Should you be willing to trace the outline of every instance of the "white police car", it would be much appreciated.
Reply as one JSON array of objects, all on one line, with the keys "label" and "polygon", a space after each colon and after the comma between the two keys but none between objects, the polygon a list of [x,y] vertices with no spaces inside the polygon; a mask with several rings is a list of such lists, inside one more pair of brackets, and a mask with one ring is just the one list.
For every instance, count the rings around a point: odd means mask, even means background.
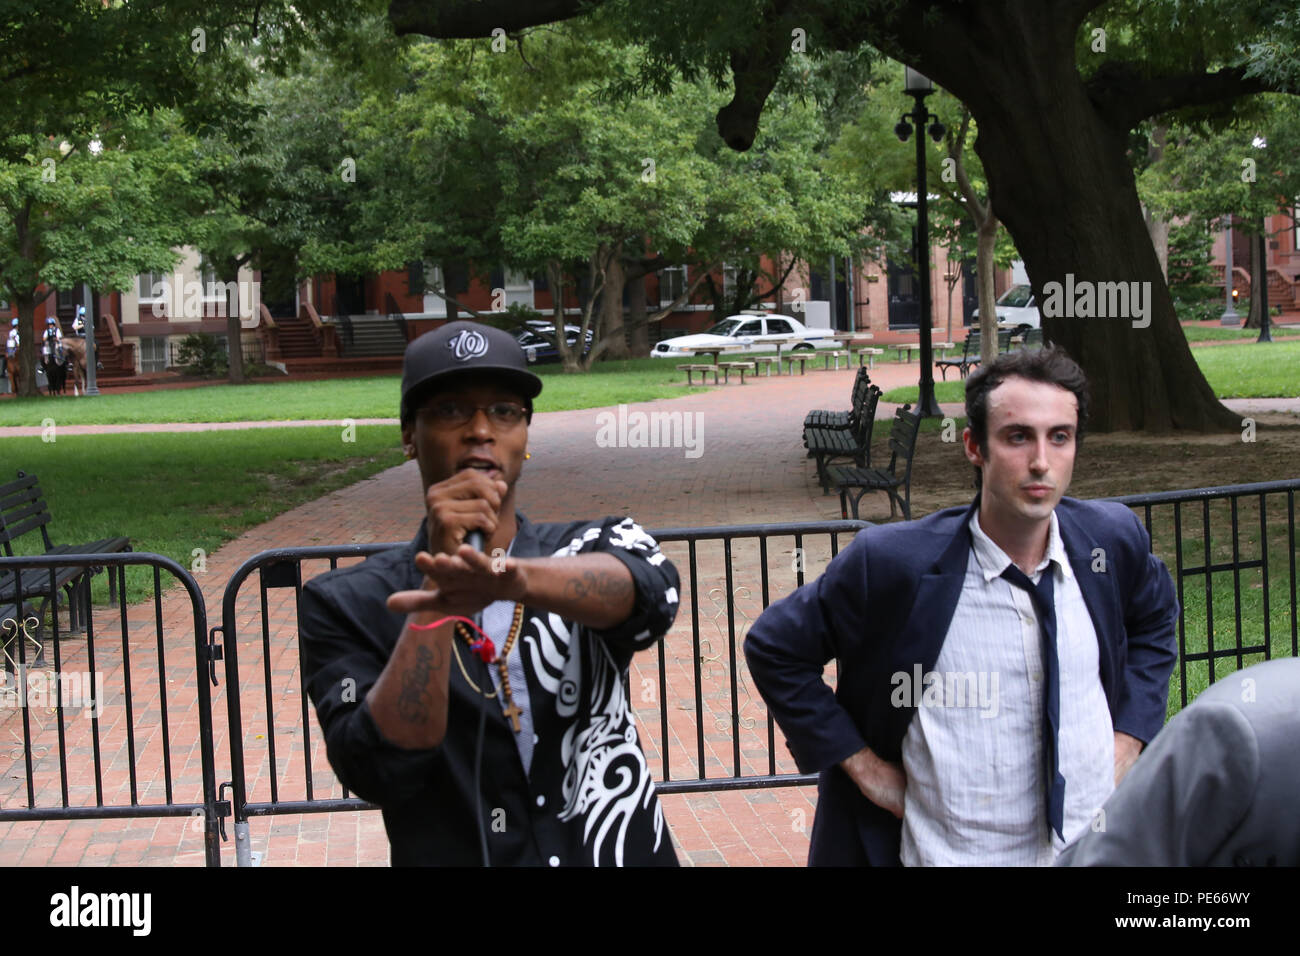
[{"label": "white police car", "polygon": [[740,352],[775,352],[777,347],[774,340],[783,340],[782,352],[841,347],[831,336],[833,329],[810,329],[790,316],[765,313],[745,313],[729,316],[702,333],[674,337],[657,343],[651,352],[652,357],[673,358],[693,357],[698,349],[724,345],[741,345]]}]

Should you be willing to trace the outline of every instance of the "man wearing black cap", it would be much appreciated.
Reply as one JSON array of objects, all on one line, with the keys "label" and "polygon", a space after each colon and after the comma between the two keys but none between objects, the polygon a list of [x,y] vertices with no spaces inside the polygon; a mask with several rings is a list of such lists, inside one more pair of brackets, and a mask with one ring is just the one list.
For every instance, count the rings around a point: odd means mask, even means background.
[{"label": "man wearing black cap", "polygon": [[[679,576],[651,537],[629,518],[534,525],[515,510],[515,491],[525,458],[532,403],[542,386],[511,335],[484,325],[457,321],[414,340],[405,353],[401,405],[402,442],[408,457],[418,459],[427,515],[411,544],[313,579],[303,589],[299,620],[306,678],[336,774],[350,790],[382,807],[395,865],[544,865],[677,864],[629,706],[626,674],[633,652],[651,646],[672,625],[678,605]],[[483,551],[466,542],[472,532],[482,533]]]}]

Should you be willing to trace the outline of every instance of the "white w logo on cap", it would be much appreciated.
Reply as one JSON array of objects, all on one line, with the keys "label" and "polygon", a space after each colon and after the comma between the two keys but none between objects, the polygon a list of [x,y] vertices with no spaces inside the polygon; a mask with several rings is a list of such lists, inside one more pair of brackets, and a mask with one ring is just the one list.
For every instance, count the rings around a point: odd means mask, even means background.
[{"label": "white w logo on cap", "polygon": [[448,347],[457,361],[464,361],[484,355],[488,350],[488,341],[482,333],[476,330],[463,330],[448,341]]}]

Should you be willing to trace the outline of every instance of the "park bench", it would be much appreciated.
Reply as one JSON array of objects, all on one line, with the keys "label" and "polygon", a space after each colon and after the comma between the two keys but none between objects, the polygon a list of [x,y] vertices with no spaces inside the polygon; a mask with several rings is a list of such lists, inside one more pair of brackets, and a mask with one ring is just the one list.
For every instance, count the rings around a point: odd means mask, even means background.
[{"label": "park bench", "polygon": [[795,362],[800,362],[800,375],[804,374],[806,367],[806,363],[816,357],[815,353],[811,351],[800,350],[792,352],[784,357],[790,364],[791,373]]},{"label": "park bench", "polygon": [[935,364],[940,367],[942,377],[945,382],[947,369],[951,367],[957,369],[961,378],[965,378],[972,367],[980,362],[981,336],[980,331],[970,331],[965,339],[963,353],[960,357],[938,359]]},{"label": "park bench", "polygon": [[[777,373],[780,374],[779,359],[776,355],[754,355],[750,357],[756,366],[765,369],[765,373],[769,378],[772,373],[773,364],[777,366]],[[757,367],[755,372],[757,375]]]},{"label": "park bench", "polygon": [[854,422],[866,397],[866,392],[871,383],[867,368],[860,367],[855,377],[851,391],[850,408],[846,410],[834,410],[816,409],[807,413],[803,425],[805,432],[805,445],[807,442],[807,431],[812,428],[822,428],[845,429],[850,427]]},{"label": "park bench", "polygon": [[910,411],[910,405],[905,405],[896,412],[889,439],[891,457],[888,469],[873,469],[868,467],[834,466],[828,469],[828,476],[836,485],[839,491],[842,517],[848,516],[848,496],[854,491],[851,501],[852,514],[857,520],[860,500],[867,492],[884,491],[889,495],[892,519],[896,514],[896,505],[902,508],[905,520],[910,520],[910,480],[916,443],[919,431],[920,414]]},{"label": "park bench", "polygon": [[[40,530],[44,555],[83,554],[108,554],[132,551],[128,537],[111,537],[75,545],[54,545],[47,529],[52,517],[35,476],[18,471],[16,480],[0,486],[0,543],[6,557],[15,557],[13,543],[24,535]],[[68,612],[68,630],[75,631],[85,626],[77,620],[82,607],[89,608],[89,586],[91,577],[101,571],[103,567],[66,566],[53,569],[33,568],[20,572],[0,572],[0,602],[13,604],[20,589],[24,598],[42,599],[38,616],[43,625],[46,608],[52,606],[56,615],[60,589],[66,593]],[[109,574],[109,600],[116,601],[116,577]]]},{"label": "park bench", "polygon": [[850,350],[852,354],[858,358],[860,369],[863,365],[865,357],[868,367],[873,369],[875,357],[884,354],[884,349],[876,347],[863,347]]},{"label": "park bench", "polygon": [[865,398],[851,427],[847,429],[831,428],[812,428],[805,431],[805,440],[810,456],[815,458],[818,478],[824,494],[829,491],[831,481],[828,470],[830,463],[839,460],[851,459],[858,467],[866,468],[870,467],[870,447],[875,415],[881,392],[875,385],[868,385]]},{"label": "park bench", "polygon": [[[746,371],[753,371],[755,368],[755,363],[751,361],[728,361],[726,362],[718,362],[717,367],[723,370],[723,381],[726,385],[729,381],[729,371],[739,371],[741,378],[741,384],[744,385],[744,378]],[[716,383],[716,373],[715,375],[715,385]]]},{"label": "park bench", "polygon": [[695,371],[701,373],[701,383],[707,382],[705,376],[709,374],[713,375],[714,385],[718,384],[717,368],[714,364],[703,363],[701,364],[685,364],[676,366],[677,370],[686,372],[688,382],[688,386],[693,384],[692,375]]}]

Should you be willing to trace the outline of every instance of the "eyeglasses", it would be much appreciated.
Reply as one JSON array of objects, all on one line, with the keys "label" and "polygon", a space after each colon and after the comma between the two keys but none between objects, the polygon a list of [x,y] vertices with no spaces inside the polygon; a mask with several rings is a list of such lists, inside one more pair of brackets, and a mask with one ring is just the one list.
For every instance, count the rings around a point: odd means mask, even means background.
[{"label": "eyeglasses", "polygon": [[483,406],[464,401],[446,400],[427,405],[422,411],[436,428],[450,428],[462,426],[472,420],[479,410],[485,411],[489,422],[497,428],[506,429],[517,427],[525,418],[526,412],[523,406],[512,402],[498,402]]}]

